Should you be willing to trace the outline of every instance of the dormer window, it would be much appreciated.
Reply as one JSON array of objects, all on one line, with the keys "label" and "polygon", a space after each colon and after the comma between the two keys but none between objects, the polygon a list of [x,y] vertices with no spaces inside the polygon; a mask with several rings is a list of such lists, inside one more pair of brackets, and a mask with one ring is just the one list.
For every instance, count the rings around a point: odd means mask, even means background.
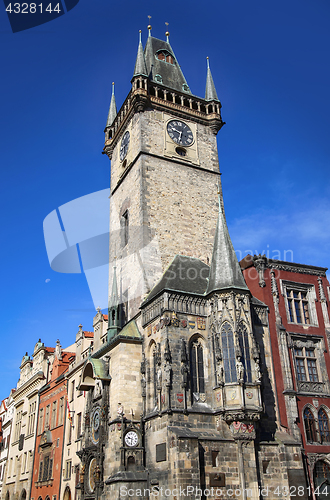
[{"label": "dormer window", "polygon": [[163,80],[161,75],[157,74],[156,76],[155,74],[155,81],[159,83],[163,83]]},{"label": "dormer window", "polygon": [[190,91],[189,87],[185,82],[182,86],[182,88],[184,92],[188,92]]},{"label": "dormer window", "polygon": [[156,58],[161,61],[174,65],[174,58],[169,52],[165,50],[161,50],[156,53]]}]

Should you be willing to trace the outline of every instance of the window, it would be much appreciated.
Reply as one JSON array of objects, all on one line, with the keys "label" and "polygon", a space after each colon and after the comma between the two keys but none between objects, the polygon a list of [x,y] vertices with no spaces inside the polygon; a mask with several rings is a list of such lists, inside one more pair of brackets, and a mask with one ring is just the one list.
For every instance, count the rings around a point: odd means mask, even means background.
[{"label": "window", "polygon": [[229,323],[224,323],[221,330],[221,340],[223,355],[223,361],[225,377],[225,382],[228,383],[233,382],[237,382],[236,363],[234,343],[233,335],[233,331]]},{"label": "window", "polygon": [[71,383],[71,397],[70,401],[71,403],[74,399],[75,382],[75,381],[74,379]]},{"label": "window", "polygon": [[167,51],[163,50],[156,53],[156,58],[161,61],[163,61],[173,65],[174,63],[174,57]]},{"label": "window", "polygon": [[27,430],[28,435],[32,434],[34,430],[35,419],[36,403],[37,402],[31,402],[29,406],[28,428],[28,432]]},{"label": "window", "polygon": [[298,381],[304,381],[317,382],[319,381],[316,360],[315,348],[305,347],[297,347],[294,349],[295,361],[296,361],[297,377]]},{"label": "window", "polygon": [[280,280],[282,294],[283,294],[285,302],[288,322],[298,324],[312,325],[317,326],[318,324],[316,310],[315,306],[316,296],[315,290],[313,285]]},{"label": "window", "polygon": [[303,415],[306,434],[306,438],[308,442],[315,442],[317,441],[316,436],[316,430],[314,417],[310,409],[309,408],[305,408]]},{"label": "window", "polygon": [[292,289],[286,289],[287,296],[289,313],[290,322],[297,323],[310,324],[308,305],[307,293],[303,291],[296,291]]},{"label": "window", "polygon": [[68,444],[72,443],[71,442],[72,436],[72,426],[71,421],[69,421],[68,430]]},{"label": "window", "polygon": [[163,82],[162,76],[158,74],[156,74],[154,79],[156,82],[161,83]]},{"label": "window", "polygon": [[204,375],[203,352],[203,348],[199,339],[194,341],[191,345],[190,352],[190,358],[191,380],[191,385],[192,393],[194,394],[205,393],[204,380]]},{"label": "window", "polygon": [[190,91],[189,87],[185,82],[182,86],[182,90],[186,92],[189,92]]},{"label": "window", "polygon": [[50,480],[52,477],[53,459],[49,456],[51,455],[47,455],[43,457],[43,461],[40,461],[39,472],[39,481],[43,481],[44,482]]},{"label": "window", "polygon": [[120,221],[121,237],[121,246],[124,247],[128,244],[129,230],[129,217],[128,210],[126,210],[121,217]]},{"label": "window", "polygon": [[23,456],[22,463],[21,474],[24,474],[26,470],[27,458],[27,452],[25,452]]},{"label": "window", "polygon": [[71,479],[71,460],[67,460],[65,464],[64,477],[67,480]]},{"label": "window", "polygon": [[319,411],[318,416],[319,429],[320,439],[321,443],[325,442],[329,443],[330,441],[329,423],[327,415],[324,409],[322,407]]},{"label": "window", "polygon": [[79,413],[77,415],[77,434],[76,438],[79,439],[81,436],[81,429],[82,415],[83,414]]},{"label": "window", "polygon": [[252,382],[251,363],[250,353],[247,329],[243,323],[240,323],[238,327],[238,341],[242,357],[242,361],[244,368],[244,381]]},{"label": "window", "polygon": [[39,414],[38,432],[38,434],[41,434],[43,431],[43,419],[44,409],[42,409],[44,408],[40,409]]},{"label": "window", "polygon": [[45,417],[45,430],[49,430],[50,413],[50,406],[49,404],[46,408]]},{"label": "window", "polygon": [[56,426],[57,408],[57,401],[53,401],[52,408],[51,426],[51,428],[55,428]]},{"label": "window", "polygon": [[21,410],[17,412],[17,416],[15,428],[15,436],[14,441],[18,441],[21,433],[22,417],[22,410]]},{"label": "window", "polygon": [[64,397],[62,397],[61,399],[60,397],[59,408],[58,425],[62,425],[64,420]]}]

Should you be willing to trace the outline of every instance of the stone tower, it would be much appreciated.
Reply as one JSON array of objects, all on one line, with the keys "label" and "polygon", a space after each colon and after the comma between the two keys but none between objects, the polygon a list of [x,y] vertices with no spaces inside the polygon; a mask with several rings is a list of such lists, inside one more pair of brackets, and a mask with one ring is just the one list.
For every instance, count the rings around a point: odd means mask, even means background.
[{"label": "stone tower", "polygon": [[193,95],[183,74],[167,37],[167,42],[151,37],[151,27],[149,27],[149,36],[144,50],[140,39],[130,92],[117,114],[114,93],[113,93],[106,127],[104,151],[111,161],[110,265],[117,256],[117,271],[120,300],[122,307],[121,322],[122,326],[137,313],[141,301],[160,277],[176,254],[181,254],[198,258],[207,263],[211,257],[217,214],[216,198],[212,195],[220,181],[216,136],[223,124],[220,112],[221,108],[208,64],[205,99]]},{"label": "stone tower", "polygon": [[[82,370],[80,390],[88,392],[85,410],[85,429],[82,448],[78,453],[81,460],[80,491],[82,500],[117,499],[128,496],[134,500],[154,498],[229,498],[233,496],[244,499],[277,498],[276,488],[305,487],[300,440],[279,427],[276,409],[275,384],[267,305],[253,296],[245,281],[228,232],[224,212],[217,153],[216,134],[223,124],[220,113],[220,105],[208,63],[205,100],[192,95],[167,38],[166,42],[152,37],[149,28],[149,35],[144,51],[140,40],[130,93],[118,113],[113,92],[108,118],[104,151],[111,159],[110,268],[115,260],[110,280],[109,318],[97,313],[94,324],[108,320],[108,330],[95,330],[94,345]],[[301,498],[307,500],[306,487]]]}]

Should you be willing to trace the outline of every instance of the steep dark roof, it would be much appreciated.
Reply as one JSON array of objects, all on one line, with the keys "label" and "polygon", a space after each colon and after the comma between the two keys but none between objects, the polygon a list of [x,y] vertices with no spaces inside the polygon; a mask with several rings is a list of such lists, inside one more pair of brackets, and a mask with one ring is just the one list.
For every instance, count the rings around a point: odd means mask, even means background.
[{"label": "steep dark roof", "polygon": [[234,249],[230,238],[225,218],[219,203],[219,213],[215,236],[214,243],[207,293],[219,290],[235,288],[237,289],[248,290]]},{"label": "steep dark roof", "polygon": [[207,76],[206,83],[205,96],[205,100],[219,100],[217,94],[212,76],[209,64],[209,60],[207,57]]},{"label": "steep dark roof", "polygon": [[[145,48],[144,53],[146,66],[149,78],[156,83],[160,83],[155,79],[156,75],[160,75],[162,79],[161,83],[165,86],[175,90],[188,92],[186,94],[191,94],[190,90],[183,87],[188,84],[187,83],[172,49],[169,43],[159,39],[149,36]],[[169,52],[173,56],[174,64],[172,64],[159,60],[156,56],[156,52],[163,51]]]},{"label": "steep dark roof", "polygon": [[198,295],[203,295],[207,287],[209,272],[209,266],[200,260],[196,258],[179,255],[176,255],[158,283],[155,286],[144,301],[142,307],[148,303],[159,294],[163,291],[167,290],[167,291],[187,293]]}]

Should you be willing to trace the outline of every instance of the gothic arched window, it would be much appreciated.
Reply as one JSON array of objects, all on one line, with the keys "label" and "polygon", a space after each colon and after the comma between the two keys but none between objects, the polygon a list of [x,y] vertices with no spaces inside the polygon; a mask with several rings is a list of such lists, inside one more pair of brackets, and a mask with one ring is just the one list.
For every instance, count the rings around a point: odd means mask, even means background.
[{"label": "gothic arched window", "polygon": [[191,375],[192,393],[205,393],[204,378],[203,350],[203,348],[199,340],[195,340],[191,345],[190,350],[190,363]]},{"label": "gothic arched window", "polygon": [[240,322],[238,329],[238,340],[242,356],[242,360],[244,368],[244,381],[248,382],[252,382],[251,365],[250,351],[248,339],[248,333],[246,328],[244,324]]},{"label": "gothic arched window", "polygon": [[309,408],[305,408],[303,415],[306,434],[306,438],[308,442],[315,442],[317,441],[316,436],[316,430],[314,417],[310,409]]},{"label": "gothic arched window", "polygon": [[322,407],[319,411],[318,415],[318,419],[320,436],[321,443],[330,441],[329,422],[327,415],[324,409]]},{"label": "gothic arched window", "polygon": [[223,355],[223,363],[225,378],[225,383],[233,382],[237,382],[236,363],[234,343],[233,332],[232,328],[229,323],[225,323],[221,329],[221,340]]}]

